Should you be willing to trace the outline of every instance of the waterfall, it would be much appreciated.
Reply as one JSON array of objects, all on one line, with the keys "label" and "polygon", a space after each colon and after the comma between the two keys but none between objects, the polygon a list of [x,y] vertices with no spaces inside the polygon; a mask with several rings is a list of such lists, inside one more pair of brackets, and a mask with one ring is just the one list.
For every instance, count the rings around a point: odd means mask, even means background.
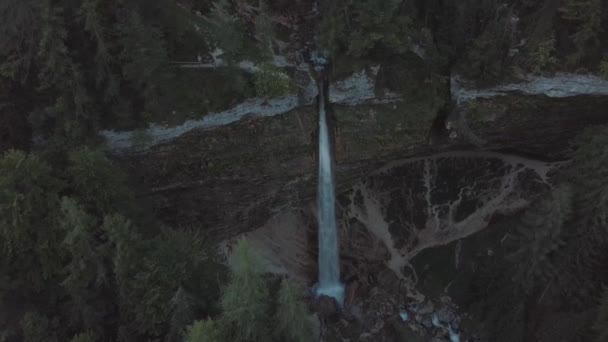
[{"label": "waterfall", "polygon": [[316,287],[316,292],[317,296],[323,295],[335,298],[340,306],[343,304],[344,292],[344,288],[340,281],[339,249],[335,207],[335,188],[333,174],[333,167],[327,115],[325,105],[324,81],[320,81],[319,88],[319,101],[318,105],[319,127],[319,163],[318,186],[318,208],[319,240],[319,281]]}]

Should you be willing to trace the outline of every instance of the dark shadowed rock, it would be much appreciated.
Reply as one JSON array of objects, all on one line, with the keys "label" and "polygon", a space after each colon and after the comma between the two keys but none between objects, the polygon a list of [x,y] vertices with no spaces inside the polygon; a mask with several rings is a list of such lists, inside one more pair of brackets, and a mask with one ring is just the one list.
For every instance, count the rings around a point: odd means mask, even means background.
[{"label": "dark shadowed rock", "polygon": [[325,319],[330,319],[332,320],[336,318],[340,310],[338,304],[334,298],[325,295],[321,295],[316,299],[315,304],[315,311],[318,312],[321,317]]}]

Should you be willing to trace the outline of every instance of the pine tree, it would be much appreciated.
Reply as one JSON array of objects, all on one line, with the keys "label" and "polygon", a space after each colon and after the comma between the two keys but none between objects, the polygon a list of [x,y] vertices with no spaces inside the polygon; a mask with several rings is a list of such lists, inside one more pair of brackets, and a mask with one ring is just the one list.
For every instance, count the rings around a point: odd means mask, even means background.
[{"label": "pine tree", "polygon": [[8,77],[24,83],[28,80],[31,74],[30,71],[36,56],[39,28],[37,24],[40,20],[40,8],[37,0],[7,0],[0,3],[0,18],[4,18],[0,23],[0,62],[0,76]]},{"label": "pine tree", "polygon": [[102,150],[83,147],[74,150],[69,153],[69,164],[67,171],[70,181],[69,185],[75,195],[85,207],[90,212],[101,217],[108,214],[117,213],[133,213],[132,209],[134,199],[126,184],[126,175],[109,160]]},{"label": "pine tree", "polygon": [[178,287],[170,301],[171,316],[169,333],[166,339],[168,342],[174,341],[179,342],[183,341],[188,325],[192,323],[195,319],[196,299],[185,290],[182,285]]},{"label": "pine tree", "polygon": [[170,77],[166,69],[168,58],[163,34],[161,30],[156,27],[146,24],[138,12],[133,11],[123,19],[119,27],[121,34],[120,44],[122,48],[120,59],[122,66],[122,75],[127,82],[141,95],[145,103],[144,110],[151,112],[157,112],[161,110],[161,94],[158,93],[158,87]]},{"label": "pine tree", "polygon": [[112,71],[112,67],[115,62],[115,57],[110,53],[113,43],[110,39],[112,34],[108,25],[109,18],[103,11],[104,2],[100,0],[83,0],[82,4],[79,10],[79,14],[84,25],[84,30],[89,33],[95,45],[95,57],[94,62],[96,70],[95,81],[98,88],[105,84],[105,99],[116,99],[118,96],[118,80]]},{"label": "pine tree", "polygon": [[88,214],[72,199],[64,197],[61,203],[62,218],[61,225],[65,233],[63,245],[71,260],[65,267],[66,278],[61,283],[71,300],[70,306],[72,310],[71,315],[71,321],[77,326],[103,333],[103,316],[112,313],[107,307],[112,305],[106,305],[107,298],[102,298],[103,288],[108,286],[111,281],[110,277],[111,271],[106,266],[110,254],[106,244],[98,242],[97,237],[99,233],[96,219]]},{"label": "pine tree", "polygon": [[396,53],[403,53],[409,50],[409,42],[406,40],[411,30],[411,21],[409,17],[404,15],[400,15],[399,11],[400,1],[384,1],[380,2],[372,0],[360,0],[353,3],[352,15],[356,21],[356,26],[351,28],[348,40],[348,54],[357,57],[361,57],[367,55],[373,48],[379,48]]},{"label": "pine tree", "polygon": [[[185,292],[186,286],[192,286],[193,278],[205,270],[208,284],[214,275],[213,263],[201,238],[189,232],[166,230],[159,236],[148,241],[135,231],[129,222],[119,216],[112,216],[105,219],[104,229],[110,233],[111,240],[115,245],[114,267],[119,294],[121,311],[124,322],[128,322],[126,326],[131,334],[156,338],[170,334],[171,338],[180,338],[184,327],[194,319],[194,312],[209,310],[203,302]],[[206,284],[199,289],[204,291],[213,286]],[[193,299],[191,307],[185,300],[189,297]],[[211,292],[206,295],[215,295]]]},{"label": "pine tree", "polygon": [[261,46],[262,55],[270,59],[273,55],[273,45],[274,33],[273,29],[272,20],[270,16],[270,11],[267,4],[266,0],[259,0],[258,13],[255,19],[255,34],[256,38]]},{"label": "pine tree", "polygon": [[552,254],[565,244],[567,233],[566,225],[572,216],[572,193],[569,187],[563,186],[557,188],[531,205],[521,216],[516,227],[515,244],[518,248],[506,257],[516,265],[516,272],[513,280],[524,288],[527,292],[531,292],[539,283],[546,283],[556,275],[556,266],[552,258]]},{"label": "pine tree", "polygon": [[59,199],[57,195],[62,189],[61,183],[51,175],[51,168],[36,156],[17,151],[8,151],[0,159],[0,271],[10,280],[9,289],[18,289],[24,293],[42,290],[48,281],[52,281],[59,274],[63,261],[63,253],[59,248],[61,236],[57,226],[58,208]]},{"label": "pine tree", "polygon": [[601,0],[567,0],[561,2],[561,6],[559,10],[561,18],[568,24],[574,26],[574,30],[570,36],[570,38],[576,47],[576,51],[567,57],[568,63],[574,66],[579,65],[583,59],[594,53],[601,47],[600,40],[600,33],[602,29],[602,4]]},{"label": "pine tree", "polygon": [[209,15],[205,17],[207,24],[209,34],[213,40],[214,44],[223,51],[226,58],[230,61],[236,61],[242,52],[244,45],[245,35],[243,26],[239,19],[230,13],[230,4],[228,0],[218,0],[213,5],[212,9]]},{"label": "pine tree", "polygon": [[263,275],[263,265],[259,257],[251,253],[249,245],[245,240],[240,240],[231,259],[231,272],[230,282],[223,295],[221,301],[223,315],[222,320],[226,340],[241,342],[256,341],[263,341],[268,339],[270,334],[269,324],[270,304],[270,294]]},{"label": "pine tree", "polygon": [[558,286],[567,298],[577,305],[588,305],[599,294],[602,277],[602,265],[599,261],[605,258],[605,251],[608,244],[608,186],[608,152],[605,147],[608,143],[608,126],[603,125],[589,129],[578,137],[575,144],[576,148],[571,169],[563,176],[573,184],[574,193],[575,215],[567,235],[566,245],[564,249],[559,255],[560,268],[562,272],[558,278]]},{"label": "pine tree", "polygon": [[58,340],[55,333],[56,324],[47,317],[36,312],[27,312],[21,320],[22,337],[24,342],[54,342]]},{"label": "pine tree", "polygon": [[279,338],[280,341],[291,342],[306,342],[313,341],[313,327],[309,311],[302,299],[302,290],[290,281],[286,279],[282,281],[278,296],[277,309],[275,317],[276,326],[275,333]]}]

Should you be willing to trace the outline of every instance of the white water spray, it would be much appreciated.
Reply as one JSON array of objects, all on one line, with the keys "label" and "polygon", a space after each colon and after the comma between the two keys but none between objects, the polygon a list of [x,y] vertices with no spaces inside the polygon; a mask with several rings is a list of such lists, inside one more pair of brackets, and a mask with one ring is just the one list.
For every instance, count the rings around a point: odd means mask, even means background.
[{"label": "white water spray", "polygon": [[319,243],[319,281],[316,287],[316,292],[317,296],[323,295],[333,297],[341,307],[343,303],[344,293],[344,288],[340,281],[339,250],[335,206],[335,194],[333,174],[333,168],[327,116],[323,88],[323,84],[320,84],[319,95],[319,148],[318,203]]}]

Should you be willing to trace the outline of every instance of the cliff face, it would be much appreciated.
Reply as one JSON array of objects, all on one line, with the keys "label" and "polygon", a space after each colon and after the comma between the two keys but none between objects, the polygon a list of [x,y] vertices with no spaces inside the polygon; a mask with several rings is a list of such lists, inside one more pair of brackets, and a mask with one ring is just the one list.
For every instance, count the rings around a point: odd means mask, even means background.
[{"label": "cliff face", "polygon": [[[302,106],[284,113],[271,116],[246,116],[242,119],[225,125],[191,130],[171,140],[160,143],[143,151],[119,154],[116,158],[136,176],[146,190],[141,194],[151,200],[158,214],[167,224],[197,226],[218,241],[259,227],[273,215],[287,208],[296,208],[315,197],[316,112],[314,106]],[[333,105],[337,125],[336,152],[338,192],[345,191],[371,172],[392,160],[431,155],[446,151],[467,149],[480,150],[503,150],[551,160],[568,159],[570,139],[587,126],[608,122],[604,109],[608,104],[608,82],[597,81],[597,88],[567,92],[562,91],[564,82],[553,82],[548,96],[540,92],[526,91],[526,84],[485,91],[452,90],[456,105],[439,129],[435,131],[430,145],[428,138],[434,119],[431,114],[419,112],[405,101],[378,103],[368,96],[357,102],[354,94],[349,105]]]}]

